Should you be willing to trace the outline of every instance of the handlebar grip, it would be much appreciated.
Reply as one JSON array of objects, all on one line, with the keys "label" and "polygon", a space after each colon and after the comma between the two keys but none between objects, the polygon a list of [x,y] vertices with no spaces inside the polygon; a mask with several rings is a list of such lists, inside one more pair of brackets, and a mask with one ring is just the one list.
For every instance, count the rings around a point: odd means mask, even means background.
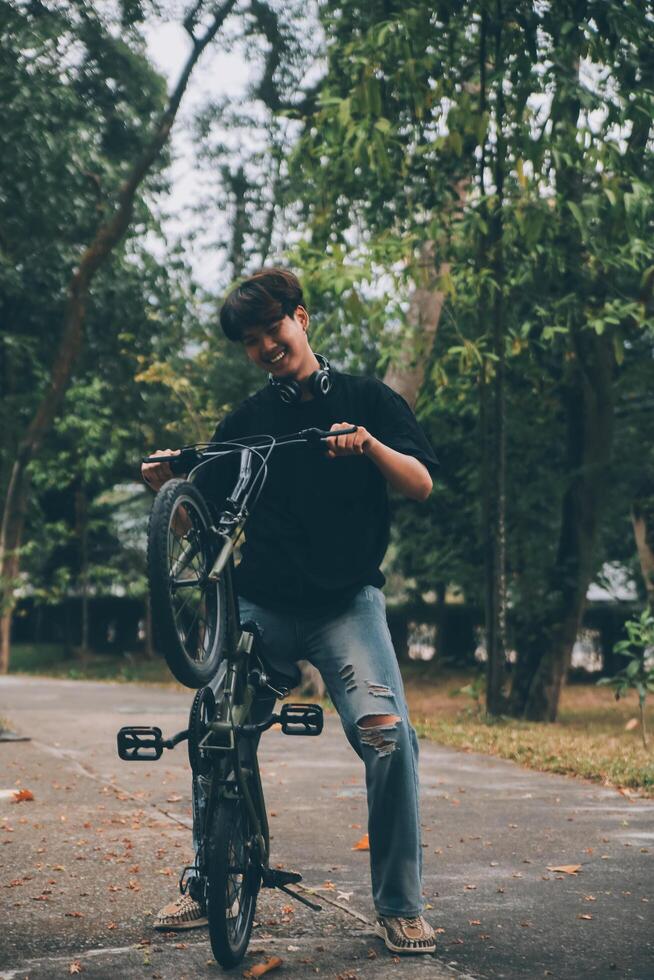
[{"label": "handlebar grip", "polygon": [[193,449],[183,449],[179,454],[167,456],[147,456],[142,459],[142,463],[160,463],[164,462],[168,464],[173,475],[182,475],[188,473],[193,467],[199,463],[201,458],[198,452]]}]

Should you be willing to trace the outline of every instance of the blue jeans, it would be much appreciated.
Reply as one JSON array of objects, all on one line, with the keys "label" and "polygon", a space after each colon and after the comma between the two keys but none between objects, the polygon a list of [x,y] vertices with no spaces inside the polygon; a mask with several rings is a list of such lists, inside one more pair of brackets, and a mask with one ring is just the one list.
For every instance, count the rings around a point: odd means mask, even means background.
[{"label": "blue jeans", "polygon": [[[273,665],[301,659],[308,660],[318,669],[340,718],[346,737],[365,765],[368,807],[368,823],[373,901],[378,912],[384,915],[409,917],[419,914],[423,908],[421,887],[422,853],[420,833],[418,775],[418,741],[409,719],[402,681],[386,620],[384,596],[379,589],[366,585],[346,608],[334,614],[282,614],[259,606],[242,597],[239,601],[242,621],[253,620],[260,626],[263,656]],[[363,718],[389,714],[400,719],[394,724],[372,727],[361,726]]]}]

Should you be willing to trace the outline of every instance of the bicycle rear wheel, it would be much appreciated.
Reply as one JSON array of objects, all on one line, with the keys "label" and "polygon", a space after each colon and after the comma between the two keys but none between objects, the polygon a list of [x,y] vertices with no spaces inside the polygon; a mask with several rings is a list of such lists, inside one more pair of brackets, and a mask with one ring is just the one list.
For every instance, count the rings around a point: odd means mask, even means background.
[{"label": "bicycle rear wheel", "polygon": [[171,671],[179,682],[191,688],[198,688],[208,684],[215,674],[222,656],[226,629],[226,586],[222,577],[218,582],[209,582],[208,575],[214,560],[210,531],[211,521],[204,499],[191,483],[175,478],[164,485],[155,498],[149,522],[147,562],[155,646],[165,657]]},{"label": "bicycle rear wheel", "polygon": [[245,956],[253,924],[260,879],[256,857],[257,851],[252,838],[249,819],[243,799],[237,798],[222,798],[216,805],[210,830],[207,869],[207,910],[211,946],[216,961],[226,969],[236,966]]}]

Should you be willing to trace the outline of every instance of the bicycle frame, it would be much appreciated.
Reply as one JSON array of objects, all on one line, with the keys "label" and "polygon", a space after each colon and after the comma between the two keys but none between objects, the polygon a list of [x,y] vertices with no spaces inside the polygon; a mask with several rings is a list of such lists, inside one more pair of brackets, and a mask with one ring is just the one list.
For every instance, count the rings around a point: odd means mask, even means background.
[{"label": "bicycle frame", "polygon": [[[220,755],[226,759],[225,770],[234,772],[238,789],[246,805],[257,841],[260,863],[266,867],[269,859],[269,828],[256,750],[251,753],[250,768],[243,768],[240,748],[242,741],[251,737],[240,733],[241,728],[247,725],[256,694],[254,687],[248,680],[249,664],[252,655],[254,635],[243,630],[237,643],[228,645],[227,666],[217,720],[209,723],[208,730],[199,743],[199,748],[209,756]],[[229,795],[223,780],[216,781],[219,768],[218,759],[212,766],[212,786],[204,816],[203,839],[206,835],[206,828],[211,825],[211,819],[216,802],[223,795]],[[228,592],[234,609],[238,609],[238,601],[233,586],[230,559]],[[215,791],[214,786],[223,783],[223,794]],[[253,793],[248,784],[249,779],[253,780]]]}]

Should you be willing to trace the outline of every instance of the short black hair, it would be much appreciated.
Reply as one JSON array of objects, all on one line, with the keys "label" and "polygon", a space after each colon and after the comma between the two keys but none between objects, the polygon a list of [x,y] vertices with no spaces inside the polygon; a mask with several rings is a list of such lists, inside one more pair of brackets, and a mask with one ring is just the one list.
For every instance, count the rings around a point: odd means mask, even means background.
[{"label": "short black hair", "polygon": [[264,326],[277,322],[287,315],[292,317],[298,306],[306,307],[304,302],[302,288],[298,279],[292,272],[281,268],[271,267],[261,269],[232,290],[227,297],[220,311],[220,324],[225,335],[232,341],[241,341],[244,330],[249,327]]}]

